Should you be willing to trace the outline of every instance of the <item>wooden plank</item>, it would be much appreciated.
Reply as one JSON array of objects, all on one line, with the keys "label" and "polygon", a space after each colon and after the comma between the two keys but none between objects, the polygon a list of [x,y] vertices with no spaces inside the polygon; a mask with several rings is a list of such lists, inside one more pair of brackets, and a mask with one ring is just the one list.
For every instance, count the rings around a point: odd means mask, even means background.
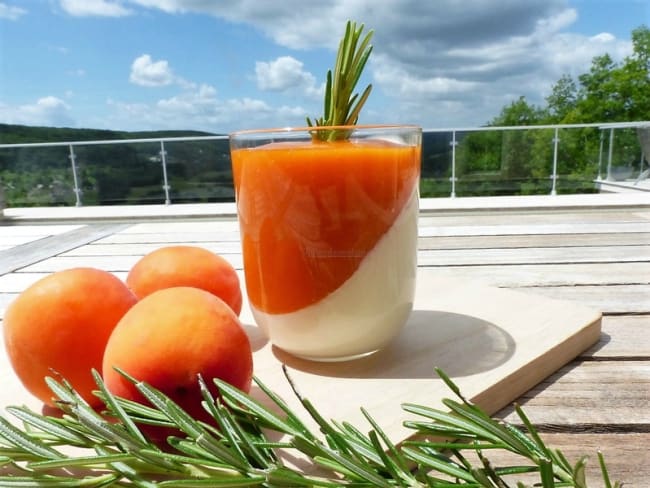
[{"label": "wooden plank", "polygon": [[57,224],[35,225],[13,225],[3,220],[0,226],[0,238],[19,236],[24,236],[38,238],[61,234],[67,232],[80,228],[83,225],[75,224]]},{"label": "wooden plank", "polygon": [[[529,247],[552,247],[606,245],[641,245],[650,243],[650,233],[637,233],[605,234],[549,234],[537,235],[525,234],[502,236],[450,236],[420,237],[419,242],[419,249],[467,249]],[[239,242],[240,236],[239,232],[218,231],[202,232],[165,232],[161,231],[154,233],[119,233],[97,240],[98,244],[158,243],[164,244],[183,243],[226,242]]]},{"label": "wooden plank", "polygon": [[5,316],[4,315],[5,311],[8,306],[18,295],[18,293],[0,293],[0,318]]},{"label": "wooden plank", "polygon": [[[32,272],[53,272],[80,266],[89,266],[107,270],[113,272],[128,272],[132,267],[143,255],[138,255],[94,256],[59,256],[43,260],[28,266],[23,267],[21,271]],[[241,254],[234,255],[224,254],[223,258],[228,261],[237,269],[242,269],[242,263]]]},{"label": "wooden plank", "polygon": [[[419,266],[447,266],[470,265],[535,263],[618,262],[650,262],[650,245],[608,246],[594,246],[587,247],[541,247],[489,249],[482,249],[478,252],[466,249],[457,249],[421,250],[418,254]],[[218,242],[214,241],[192,242],[179,240],[175,243],[151,242],[120,244],[111,244],[97,243],[73,249],[60,255],[69,256],[96,255],[143,255],[164,246],[180,244],[200,246],[219,253],[234,254],[241,253],[241,244],[237,241]]]},{"label": "wooden plank", "polygon": [[613,263],[585,263],[551,264],[488,265],[472,266],[444,266],[434,268],[434,272],[442,276],[450,276],[470,280],[477,280],[489,285],[503,287],[546,287],[588,285],[614,285],[637,284],[650,284],[650,262],[617,262]]},{"label": "wooden plank", "polygon": [[588,262],[635,262],[650,261],[650,245],[639,245],[637,246],[605,246],[549,248],[544,247],[505,249],[482,249],[478,252],[471,253],[464,249],[440,250],[423,250],[418,253],[418,265],[425,266],[443,266],[497,264],[523,264],[542,263],[546,264]]},{"label": "wooden plank", "polygon": [[462,212],[452,213],[421,212],[420,222],[424,225],[472,225],[476,224],[487,225],[517,224],[526,225],[546,225],[551,221],[555,223],[569,224],[578,223],[606,223],[650,221],[646,212],[638,211],[634,209],[622,210],[588,209],[578,209],[556,210],[550,209],[536,210],[518,209],[520,210],[506,211]]},{"label": "wooden plank", "polygon": [[[597,455],[599,451],[603,451],[611,482],[619,481],[624,482],[624,488],[646,488],[650,479],[650,455],[647,447],[650,442],[650,433],[645,432],[619,433],[551,433],[545,432],[540,435],[547,446],[553,449],[560,449],[573,466],[584,456],[588,456],[586,470],[588,487],[600,487],[604,486]],[[483,451],[484,456],[490,460],[493,466],[503,466],[516,465],[522,463],[521,459],[512,454],[501,451],[491,451]],[[531,487],[535,481],[539,484],[539,476],[525,474],[507,478],[508,486],[516,487],[516,482],[520,481]]]},{"label": "wooden plank", "polygon": [[606,314],[622,314],[631,313],[646,314],[650,313],[650,285],[645,284],[637,285],[579,286],[539,287],[521,287],[516,289],[549,297],[571,301],[600,310]]},{"label": "wooden plank", "polygon": [[115,256],[144,255],[165,246],[178,244],[198,246],[220,254],[241,254],[241,246],[238,241],[224,242],[219,242],[207,241],[194,243],[185,241],[180,241],[176,243],[160,243],[158,242],[152,243],[106,244],[94,243],[71,250],[60,254],[60,256],[70,257],[75,256]]},{"label": "wooden plank", "polygon": [[[623,426],[627,429],[650,429],[650,359],[641,361],[590,361],[574,362],[553,374],[521,396],[517,401],[522,405],[532,422],[537,425],[562,426],[578,425],[589,426]],[[512,422],[517,418],[512,407],[508,407],[499,412],[498,416]]]},{"label": "wooden plank", "polygon": [[[428,267],[442,276],[453,276],[484,281],[497,286],[515,287],[520,286],[550,286],[584,284],[639,284],[648,283],[650,262],[635,262],[631,257],[629,262],[608,263],[603,256],[607,251],[598,251],[604,261],[596,262],[596,256],[590,256],[586,263],[544,264],[543,258],[530,259],[541,264],[522,264],[514,263],[516,257],[522,259],[526,258],[525,253],[508,257],[503,254],[499,264],[471,256],[464,259],[471,264],[460,265],[452,261],[438,262]],[[138,258],[149,252],[165,244],[111,245],[116,247],[93,245],[81,247],[23,268],[22,271],[35,272],[52,272],[68,267],[94,265],[112,271],[128,271]],[[201,243],[200,246],[224,255],[238,270],[244,265],[237,243]],[[433,261],[429,258],[419,256],[419,264],[424,268]],[[463,254],[458,254],[458,260],[463,259]],[[562,258],[560,253],[558,260]]]},{"label": "wooden plank", "polygon": [[[515,228],[491,226],[489,234],[467,230],[476,227],[476,225],[469,227],[455,226],[436,227],[420,223],[422,237],[420,241],[422,249],[489,247],[524,247],[532,239],[546,239],[537,245],[566,245],[566,240],[572,241],[576,240],[576,244],[588,245],[601,239],[607,240],[600,245],[609,244],[610,240],[617,241],[625,239],[631,244],[642,244],[650,242],[650,232],[643,232],[633,226],[634,231],[619,233],[595,232],[571,233],[570,228],[562,227],[567,232],[549,232],[548,223],[541,228],[538,236],[530,237],[536,234],[534,226],[519,226]],[[125,231],[107,237],[98,242],[105,243],[123,243],[162,242],[167,243],[217,241],[238,241],[240,236],[238,226],[219,226],[213,229],[203,223],[200,227],[194,226],[178,226],[182,223],[169,223],[173,230],[169,230],[167,224],[148,224],[143,229],[144,224],[135,224]],[[470,238],[476,238],[477,245]],[[489,228],[483,225],[484,229]]]},{"label": "wooden plank", "polygon": [[650,315],[623,315],[621,316],[604,316],[602,322],[602,333],[599,342],[584,353],[581,357],[597,359],[645,359],[650,360]]},{"label": "wooden plank", "polygon": [[418,243],[419,249],[463,249],[467,250],[497,248],[560,247],[648,245],[650,241],[650,233],[643,233],[600,234],[545,234],[541,235],[527,234],[500,236],[452,236],[424,237],[420,238]]},{"label": "wooden plank", "polygon": [[597,453],[600,449],[603,453],[611,481],[623,481],[626,488],[646,488],[650,479],[650,452],[648,448],[650,436],[647,432],[637,433],[629,433],[569,434],[556,434],[546,433],[542,436],[549,444],[561,449],[575,463],[582,455],[589,455],[587,471],[590,480],[594,481],[593,486],[603,486],[599,483],[602,478],[598,464]]},{"label": "wooden plank", "polygon": [[127,224],[94,224],[73,229],[58,235],[54,235],[5,250],[0,252],[0,274],[4,274],[27,266],[73,248],[86,244],[98,238],[125,228]]},{"label": "wooden plank", "polygon": [[161,231],[168,233],[205,232],[239,232],[239,225],[237,220],[231,218],[225,219],[220,219],[216,218],[204,220],[164,221],[157,221],[138,223],[132,224],[127,228],[120,232],[126,234],[146,234],[157,233]]},{"label": "wooden plank", "polygon": [[0,294],[5,293],[20,293],[38,280],[48,275],[48,273],[11,273],[0,275]]},{"label": "wooden plank", "polygon": [[240,235],[238,231],[216,231],[168,232],[161,230],[157,232],[141,233],[134,233],[120,232],[97,240],[96,244],[107,244],[158,243],[162,245],[168,244],[187,243],[222,242],[240,242]]},{"label": "wooden plank", "polygon": [[614,233],[650,233],[650,222],[643,221],[641,222],[622,222],[602,223],[598,222],[588,223],[581,222],[562,224],[549,223],[542,225],[527,225],[509,224],[497,225],[433,226],[421,225],[419,229],[419,235],[423,237],[446,236],[484,236],[537,234],[541,235],[556,234],[591,234]]}]

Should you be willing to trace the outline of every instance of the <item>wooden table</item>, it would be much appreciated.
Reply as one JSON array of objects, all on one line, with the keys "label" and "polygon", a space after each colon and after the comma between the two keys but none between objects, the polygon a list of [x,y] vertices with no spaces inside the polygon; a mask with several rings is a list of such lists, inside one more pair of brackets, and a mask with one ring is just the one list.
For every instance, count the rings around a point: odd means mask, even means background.
[{"label": "wooden table", "polygon": [[[647,487],[650,479],[650,268],[650,197],[626,198],[588,196],[584,198],[457,199],[422,201],[419,266],[441,275],[582,303],[603,312],[601,340],[588,350],[517,399],[551,445],[563,449],[570,457],[591,454],[590,471],[597,470],[596,450],[603,451],[614,478],[624,480],[627,486]],[[93,220],[92,211],[84,208],[82,217],[71,220],[75,209],[42,211],[39,218],[34,210],[5,210],[8,218],[0,228],[0,315],[15,296],[37,279],[56,270],[82,265],[104,268],[123,278],[138,258],[154,248],[173,243],[189,243],[203,246],[226,255],[236,267],[241,268],[237,224],[232,214],[232,206],[221,207],[222,216],[214,217],[214,208],[205,205],[200,213],[160,209],[128,216],[128,210]],[[516,422],[512,409],[507,407],[496,415]],[[1,398],[2,406],[15,399]]]}]

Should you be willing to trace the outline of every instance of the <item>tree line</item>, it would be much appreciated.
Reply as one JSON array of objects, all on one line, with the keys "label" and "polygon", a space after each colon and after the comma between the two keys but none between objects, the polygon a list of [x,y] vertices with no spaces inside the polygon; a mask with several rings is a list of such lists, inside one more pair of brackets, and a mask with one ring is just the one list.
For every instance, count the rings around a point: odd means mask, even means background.
[{"label": "tree line", "polygon": [[[455,147],[450,133],[426,133],[423,139],[421,196],[446,196],[450,195],[451,151],[455,152],[456,195],[486,195],[548,193],[551,184],[549,177],[554,156],[560,163],[562,170],[557,192],[595,192],[594,178],[601,169],[603,145],[609,150],[606,134],[597,128],[562,129],[559,135],[560,143],[554,146],[555,132],[551,129],[467,132],[456,134]],[[491,127],[637,121],[650,120],[650,29],[643,25],[631,32],[632,53],[620,62],[614,62],[608,53],[593,58],[589,71],[576,77],[564,75],[553,85],[543,106],[535,106],[522,97],[505,106],[486,126]],[[160,143],[121,144],[77,146],[73,148],[81,200],[86,205],[160,203],[166,201]],[[0,179],[8,206],[74,205],[77,197],[74,191],[69,146],[43,148],[0,148]],[[165,143],[165,167],[170,198],[174,202],[232,201],[234,197],[227,139],[206,141]],[[89,129],[34,127],[0,124],[0,143],[49,142],[157,138],[214,135],[205,132],[187,131],[126,132]],[[612,152],[618,171],[633,173],[642,169],[638,132],[631,130],[617,130]]]},{"label": "tree line", "polygon": [[[554,84],[544,106],[536,106],[521,97],[503,108],[487,126],[509,126],[600,123],[644,121],[650,120],[650,29],[644,24],[631,32],[632,53],[617,64],[608,53],[593,58],[589,71],[574,78],[566,73]],[[555,131],[551,129],[496,132],[479,132],[466,135],[457,149],[458,171],[462,174],[475,175],[477,180],[474,193],[480,193],[480,184],[487,191],[497,191],[496,181],[509,182],[508,193],[547,193],[553,158]],[[639,138],[643,137],[636,128],[615,130],[615,140],[609,140],[610,133],[597,127],[564,129],[559,132],[556,158],[561,165],[560,192],[583,192],[596,191],[593,181],[603,169],[603,149],[609,158],[610,142],[614,170],[622,177],[639,174],[644,163]],[[646,161],[650,160],[650,154],[645,152]]]}]

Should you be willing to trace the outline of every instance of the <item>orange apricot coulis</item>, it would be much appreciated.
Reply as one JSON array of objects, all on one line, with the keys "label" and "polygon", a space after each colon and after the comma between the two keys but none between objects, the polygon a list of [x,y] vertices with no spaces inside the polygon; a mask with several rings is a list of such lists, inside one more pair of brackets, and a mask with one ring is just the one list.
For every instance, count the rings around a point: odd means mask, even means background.
[{"label": "orange apricot coulis", "polygon": [[319,301],[343,284],[356,270],[363,259],[392,225],[416,190],[420,168],[420,148],[376,140],[368,140],[360,142],[315,143],[311,142],[277,143],[252,148],[234,149],[231,154],[241,232],[246,284],[250,302],[258,310],[274,314],[293,312]]}]

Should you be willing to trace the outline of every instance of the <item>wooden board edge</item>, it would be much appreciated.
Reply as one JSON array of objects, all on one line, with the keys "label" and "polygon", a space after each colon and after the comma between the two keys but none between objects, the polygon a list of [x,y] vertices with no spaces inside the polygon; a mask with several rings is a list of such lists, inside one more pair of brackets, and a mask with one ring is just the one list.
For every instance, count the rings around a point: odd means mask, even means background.
[{"label": "wooden board edge", "polygon": [[582,328],[576,331],[563,342],[556,345],[544,354],[532,359],[525,368],[520,368],[470,399],[490,415],[494,414],[540,383],[594,345],[600,340],[602,328],[602,312],[597,312],[596,316]]}]

